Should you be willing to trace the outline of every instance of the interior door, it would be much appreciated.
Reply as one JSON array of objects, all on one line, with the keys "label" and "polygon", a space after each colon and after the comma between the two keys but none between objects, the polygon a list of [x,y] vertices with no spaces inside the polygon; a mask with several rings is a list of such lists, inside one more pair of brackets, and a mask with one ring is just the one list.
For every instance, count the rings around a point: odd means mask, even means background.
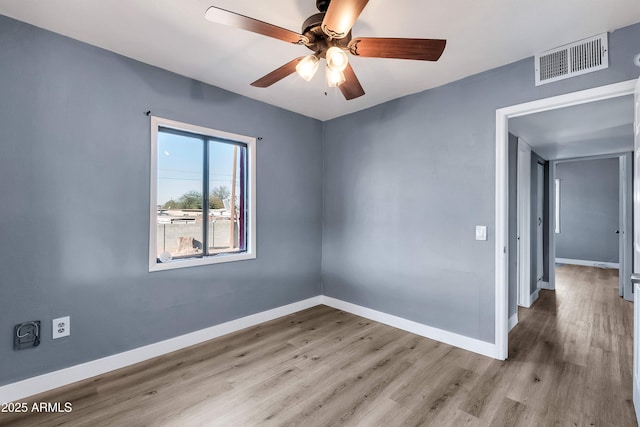
[{"label": "interior door", "polygon": [[531,204],[531,147],[523,140],[518,137],[518,156],[517,183],[518,187],[517,194],[517,210],[518,226],[517,243],[518,261],[517,265],[518,275],[518,305],[529,308],[531,304],[530,300],[531,268]]},{"label": "interior door", "polygon": [[[635,116],[634,117],[634,173],[633,188],[634,200],[634,215],[633,227],[634,243],[633,278],[634,294],[640,291],[640,201],[640,79],[637,80],[634,95]],[[634,339],[633,362],[633,400],[637,418],[640,420],[640,380],[639,347],[640,335],[639,331],[640,323],[640,304],[634,304]]]},{"label": "interior door", "polygon": [[625,244],[624,240],[625,232],[624,216],[625,204],[625,180],[622,178],[626,176],[626,170],[625,157],[621,156],[619,160],[619,198],[620,202],[619,217],[619,230],[616,232],[619,233],[619,296],[624,297],[625,267],[626,262],[624,248]]},{"label": "interior door", "polygon": [[633,269],[632,261],[633,257],[633,241],[632,232],[633,228],[632,224],[633,220],[632,205],[633,196],[632,191],[633,185],[632,162],[632,154],[620,155],[620,214],[619,237],[620,241],[619,248],[619,261],[620,265],[619,272],[620,288],[619,295],[629,301],[633,301],[633,288],[630,279]]},{"label": "interior door", "polygon": [[536,264],[537,268],[536,277],[538,284],[543,280],[544,273],[543,266],[543,251],[544,247],[543,243],[544,215],[544,165],[537,163],[537,211],[536,215],[537,245]]}]

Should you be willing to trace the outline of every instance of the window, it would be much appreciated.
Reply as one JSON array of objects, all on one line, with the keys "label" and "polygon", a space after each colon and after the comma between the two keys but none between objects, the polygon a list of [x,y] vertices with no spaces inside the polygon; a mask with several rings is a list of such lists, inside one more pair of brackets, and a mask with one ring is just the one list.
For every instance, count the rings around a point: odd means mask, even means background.
[{"label": "window", "polygon": [[154,271],[250,259],[255,258],[255,139],[151,116],[151,191],[149,265],[150,271]]}]

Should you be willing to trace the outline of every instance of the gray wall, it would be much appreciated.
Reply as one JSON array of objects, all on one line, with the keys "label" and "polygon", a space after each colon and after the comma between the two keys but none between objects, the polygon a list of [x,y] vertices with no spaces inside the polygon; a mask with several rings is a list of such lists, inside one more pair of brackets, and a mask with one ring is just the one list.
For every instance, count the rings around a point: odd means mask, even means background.
[{"label": "gray wall", "polygon": [[[640,24],[610,34],[610,69],[535,88],[531,58],[323,124],[0,16],[0,168],[1,174],[0,311],[0,385],[134,348],[322,293],[488,342],[494,341],[494,300],[495,108],[633,78],[639,74],[631,59],[638,51]],[[160,116],[236,133],[265,137],[258,145],[258,258],[254,260],[148,274],[149,121],[143,112],[149,110]],[[11,349],[12,324],[27,320],[43,320],[43,341],[39,348],[16,352]],[[71,314],[71,338],[51,341],[50,319]],[[488,225],[489,241],[474,241],[474,226]]]},{"label": "gray wall", "polygon": [[[483,341],[494,342],[495,158],[495,109],[506,106],[639,77],[639,69],[633,65],[633,56],[639,52],[640,24],[611,32],[609,40],[609,69],[538,87],[534,86],[534,66],[531,58],[327,122],[325,126],[324,153],[324,211],[322,272],[324,294]],[[474,225],[488,225],[488,241],[474,241]]]},{"label": "gray wall", "polygon": [[[320,294],[322,186],[322,123],[218,89],[16,21],[0,16],[0,194],[0,291],[0,385],[138,347]],[[150,133],[147,109],[155,115],[240,134],[263,137],[257,148],[257,260],[148,273]],[[30,320],[43,320],[43,341],[38,348],[16,352],[12,350],[13,324]],[[70,314],[72,337],[53,341],[51,337],[51,319]]]},{"label": "gray wall", "polygon": [[556,165],[556,178],[560,180],[560,234],[556,234],[556,258],[562,258],[617,263],[619,259],[619,235],[615,233],[619,228],[619,157],[614,158],[586,160],[582,161],[563,162]]}]

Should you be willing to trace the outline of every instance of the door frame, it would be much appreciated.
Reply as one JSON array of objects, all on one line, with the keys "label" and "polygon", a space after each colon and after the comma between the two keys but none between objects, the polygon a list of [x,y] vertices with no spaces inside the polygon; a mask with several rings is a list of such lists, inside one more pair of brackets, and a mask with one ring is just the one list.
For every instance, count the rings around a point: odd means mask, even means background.
[{"label": "door frame", "polygon": [[531,294],[530,290],[531,286],[531,243],[532,239],[531,232],[531,177],[532,173],[531,166],[531,148],[522,138],[518,138],[517,173],[517,274],[517,305],[529,308],[531,305]]},{"label": "door frame", "polygon": [[508,354],[508,216],[508,119],[520,116],[598,101],[633,94],[636,83],[635,79],[622,82],[524,103],[497,109],[496,114],[496,164],[495,169],[496,179],[495,194],[496,198],[495,215],[495,231],[496,235],[495,250],[495,338],[496,359],[505,360]]},{"label": "door frame", "polygon": [[[638,238],[640,233],[640,209],[636,209],[636,205],[640,199],[640,169],[639,165],[640,157],[640,78],[638,78],[634,91],[634,134],[633,175],[633,221],[634,226],[633,233],[633,278],[634,294],[640,293],[640,285],[637,280],[637,275],[640,271],[637,264],[640,264],[638,243],[639,244]],[[640,420],[640,365],[639,361],[640,339],[638,332],[640,325],[640,304],[634,304],[634,326],[633,349],[633,401],[636,418]]]},{"label": "door frame", "polygon": [[537,190],[536,199],[537,203],[536,210],[536,234],[535,238],[537,243],[536,252],[536,280],[537,288],[540,289],[544,278],[544,235],[545,219],[544,206],[545,194],[548,193],[548,189],[545,189],[545,165],[539,162],[536,163],[537,173]]},{"label": "door frame", "polygon": [[[633,184],[631,171],[627,166],[632,160],[632,152],[607,154],[563,159],[551,161],[549,170],[552,178],[556,180],[556,165],[563,163],[576,162],[603,159],[618,159],[619,211],[618,225],[620,234],[618,248],[619,259],[618,263],[619,273],[619,296],[623,297],[628,301],[633,301],[632,287],[630,280],[632,266],[630,260],[632,256],[632,237],[630,232],[633,228],[631,206],[633,202],[631,190]],[[556,233],[549,233],[549,244],[550,262],[556,259]],[[555,290],[555,267],[551,276],[549,289]],[[559,198],[555,197],[552,208],[555,213]],[[555,186],[549,191],[558,192]],[[599,263],[595,264],[610,264],[608,263]],[[554,215],[554,222],[557,220]]]},{"label": "door frame", "polygon": [[630,301],[633,301],[633,291],[630,277],[633,271],[633,237],[631,232],[633,228],[633,176],[632,172],[633,154],[629,154],[626,156],[621,156],[619,162],[620,180],[619,184],[620,188],[620,231],[622,234],[620,240],[620,272],[619,295]]}]

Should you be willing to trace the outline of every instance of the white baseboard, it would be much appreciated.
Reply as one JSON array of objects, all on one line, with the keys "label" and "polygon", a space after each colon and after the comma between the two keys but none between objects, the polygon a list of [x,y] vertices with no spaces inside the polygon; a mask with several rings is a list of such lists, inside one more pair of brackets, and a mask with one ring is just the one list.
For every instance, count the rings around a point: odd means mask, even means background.
[{"label": "white baseboard", "polygon": [[539,288],[532,293],[531,292],[530,299],[530,305],[532,305],[539,297]]},{"label": "white baseboard", "polygon": [[522,304],[517,304],[525,308],[530,308],[534,302],[538,299],[539,293],[539,289],[536,289],[535,291],[531,293],[527,298],[526,294]]},{"label": "white baseboard", "polygon": [[436,328],[378,311],[326,296],[321,296],[322,304],[354,314],[428,338],[486,356],[493,358],[497,358],[497,350],[495,344],[479,340]]},{"label": "white baseboard", "polygon": [[538,289],[540,289],[553,290],[550,285],[549,282],[543,281],[539,281],[538,284]]},{"label": "white baseboard", "polygon": [[600,268],[604,268],[619,269],[619,263],[603,262],[599,261],[585,260],[572,259],[560,258],[555,258],[556,264],[565,264],[587,266],[596,267]]},{"label": "white baseboard", "polygon": [[518,313],[516,312],[515,314],[511,316],[508,320],[508,331],[510,331],[517,325],[518,321]]},{"label": "white baseboard", "polygon": [[495,344],[479,340],[429,326],[326,296],[317,296],[308,299],[255,314],[163,341],[45,374],[23,380],[0,387],[0,402],[11,402],[96,376],[216,338],[234,332],[315,306],[322,304],[351,313],[419,335],[486,356],[497,359],[497,350]]},{"label": "white baseboard", "polygon": [[0,387],[0,403],[14,401],[112,371],[222,336],[234,332],[321,304],[321,297],[317,296],[308,299],[251,315],[214,326],[128,351],[49,373],[27,379]]}]

